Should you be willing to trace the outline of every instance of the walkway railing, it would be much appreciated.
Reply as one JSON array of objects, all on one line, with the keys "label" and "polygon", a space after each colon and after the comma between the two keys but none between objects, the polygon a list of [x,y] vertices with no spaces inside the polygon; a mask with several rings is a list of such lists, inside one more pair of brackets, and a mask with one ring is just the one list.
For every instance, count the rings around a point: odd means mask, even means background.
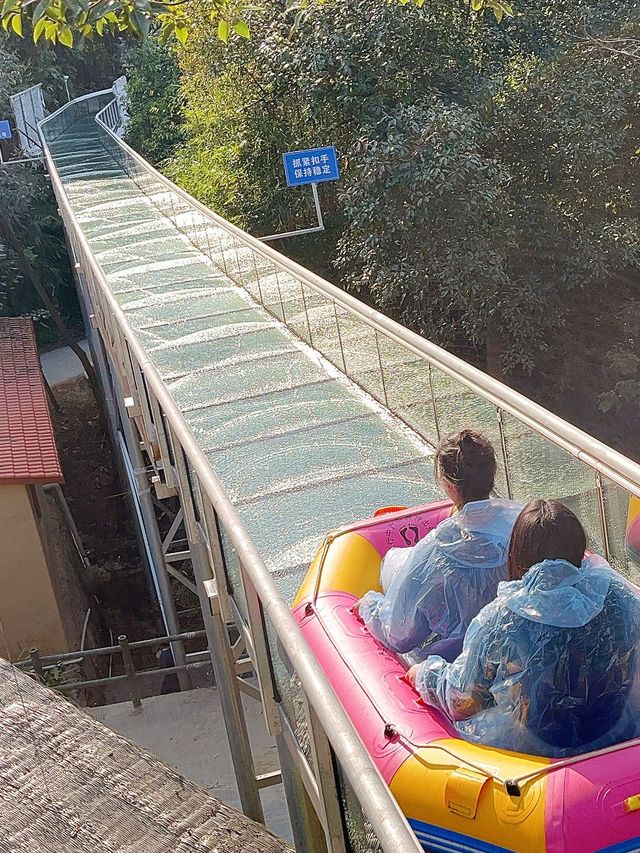
[{"label": "walkway railing", "polygon": [[[153,169],[113,133],[114,112],[109,91],[71,104],[42,123],[46,158],[82,285],[90,302],[94,320],[117,373],[123,394],[132,399],[132,410],[157,481],[180,494],[196,583],[211,649],[225,646],[224,621],[234,619],[243,635],[257,674],[268,726],[278,741],[281,760],[291,759],[291,767],[282,766],[290,802],[308,800],[319,818],[328,850],[372,849],[360,811],[364,812],[381,847],[388,852],[421,849],[310,650],[228,496],[118,304],[70,206],[48,145],[82,116],[95,112],[103,146],[157,209],[204,254],[273,315],[432,444],[444,433],[469,424],[481,427],[501,451],[499,489],[522,500],[541,495],[560,497],[577,509],[590,531],[592,548],[604,552],[621,571],[629,571],[623,544],[629,495],[640,495],[640,467],[512,390],[370,308],[209,211]],[[229,674],[234,667],[220,651],[214,663],[245,811],[259,818],[261,808],[246,780],[255,776],[251,759],[243,749],[241,712]]]},{"label": "walkway railing", "polygon": [[[139,649],[154,649],[170,648],[172,643],[189,641],[206,637],[204,629],[179,634],[130,642],[125,634],[118,636],[118,644],[57,654],[41,655],[37,648],[30,649],[29,658],[18,661],[14,664],[18,669],[35,675],[45,684],[64,694],[125,682],[134,708],[142,706],[140,680],[152,677],[163,678],[168,675],[199,669],[210,665],[208,652],[194,652],[187,655],[187,663],[149,669],[137,669],[132,653]],[[104,656],[112,658],[119,655],[124,672],[95,678],[74,680],[74,674],[84,661],[91,661]],[[247,664],[237,666],[238,672],[247,672]]]}]

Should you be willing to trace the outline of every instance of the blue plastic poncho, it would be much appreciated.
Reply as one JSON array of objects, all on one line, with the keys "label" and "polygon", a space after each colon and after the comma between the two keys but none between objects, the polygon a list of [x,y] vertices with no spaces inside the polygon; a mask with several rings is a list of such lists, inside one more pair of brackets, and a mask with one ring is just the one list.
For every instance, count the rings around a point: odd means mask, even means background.
[{"label": "blue plastic poncho", "polygon": [[[494,598],[500,581],[505,579],[509,538],[521,506],[511,501],[497,499],[467,503],[460,512],[442,522],[414,547],[406,549],[393,549],[383,563],[381,574],[384,593],[368,592],[360,602],[359,613],[371,633],[386,646],[397,653],[406,655],[410,662],[423,660],[429,653],[428,646],[439,640],[462,639],[469,624],[482,607]],[[404,560],[402,550],[408,551]]]},{"label": "blue plastic poncho", "polygon": [[429,657],[419,668],[415,685],[425,702],[446,712],[464,738],[502,748],[541,756],[564,757],[604,747],[640,735],[636,649],[640,636],[640,599],[635,589],[620,577],[601,557],[586,557],[580,569],[563,560],[547,560],[531,568],[521,581],[500,583],[497,599],[484,608],[468,629],[461,656],[451,665],[438,656]]}]

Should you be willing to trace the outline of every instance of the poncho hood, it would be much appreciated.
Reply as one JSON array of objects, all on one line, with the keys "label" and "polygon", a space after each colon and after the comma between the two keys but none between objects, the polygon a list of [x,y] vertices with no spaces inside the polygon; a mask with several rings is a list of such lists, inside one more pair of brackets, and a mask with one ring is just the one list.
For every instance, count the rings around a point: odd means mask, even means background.
[{"label": "poncho hood", "polygon": [[614,572],[605,560],[596,556],[588,556],[579,568],[565,560],[546,560],[530,568],[524,578],[518,581],[502,582],[498,588],[498,596],[511,611],[529,620],[554,627],[575,628],[584,626],[602,611]]}]

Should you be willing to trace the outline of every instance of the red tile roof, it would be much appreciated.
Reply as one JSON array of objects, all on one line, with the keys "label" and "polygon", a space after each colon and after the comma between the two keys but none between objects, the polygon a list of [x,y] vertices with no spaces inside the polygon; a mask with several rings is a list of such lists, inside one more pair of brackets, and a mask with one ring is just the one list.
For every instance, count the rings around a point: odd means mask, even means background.
[{"label": "red tile roof", "polygon": [[35,339],[32,320],[24,318],[0,318],[0,486],[8,484],[35,484],[60,483],[63,479]]}]

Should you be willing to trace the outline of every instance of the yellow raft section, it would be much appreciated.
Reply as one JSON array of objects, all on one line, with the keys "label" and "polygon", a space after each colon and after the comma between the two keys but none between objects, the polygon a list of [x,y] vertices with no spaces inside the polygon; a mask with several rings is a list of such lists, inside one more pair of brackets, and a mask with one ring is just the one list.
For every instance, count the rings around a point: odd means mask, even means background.
[{"label": "yellow raft section", "polygon": [[[546,766],[550,763],[548,759],[489,748],[454,738],[435,741],[433,746],[418,749],[400,767],[391,781],[390,788],[406,816],[428,826],[434,826],[471,839],[479,839],[501,851],[517,853],[545,853]],[[310,600],[323,591],[340,590],[360,598],[369,590],[380,590],[380,555],[374,546],[356,531],[346,529],[329,535],[313,560],[296,598],[294,606]],[[518,778],[542,770],[542,774],[520,785],[521,796],[509,796],[502,781]],[[490,849],[490,847],[475,847],[472,840],[470,850]]]}]

